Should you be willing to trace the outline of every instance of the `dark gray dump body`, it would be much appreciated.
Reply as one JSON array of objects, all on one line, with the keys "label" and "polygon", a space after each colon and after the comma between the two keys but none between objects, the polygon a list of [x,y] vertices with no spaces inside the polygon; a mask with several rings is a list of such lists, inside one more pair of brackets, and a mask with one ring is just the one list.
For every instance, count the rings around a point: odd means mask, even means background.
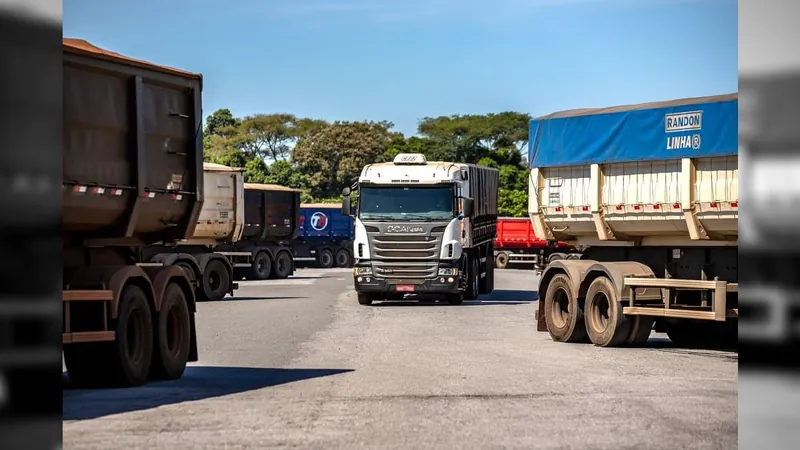
[{"label": "dark gray dump body", "polygon": [[160,241],[166,242],[191,237],[203,200],[201,76],[126,58],[94,47],[84,41],[65,39],[63,59],[64,128],[63,133],[63,228],[65,236],[74,242],[102,238],[109,245],[139,245]]}]

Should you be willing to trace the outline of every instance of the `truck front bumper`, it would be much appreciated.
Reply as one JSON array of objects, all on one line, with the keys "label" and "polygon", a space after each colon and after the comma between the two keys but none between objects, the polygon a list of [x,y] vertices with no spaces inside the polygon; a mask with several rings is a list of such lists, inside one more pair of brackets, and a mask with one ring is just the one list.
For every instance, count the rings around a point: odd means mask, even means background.
[{"label": "truck front bumper", "polygon": [[455,266],[441,264],[439,268],[439,273],[436,277],[428,278],[412,278],[404,279],[377,277],[373,274],[369,265],[364,264],[354,267],[354,287],[357,292],[414,294],[459,294],[460,275]]}]

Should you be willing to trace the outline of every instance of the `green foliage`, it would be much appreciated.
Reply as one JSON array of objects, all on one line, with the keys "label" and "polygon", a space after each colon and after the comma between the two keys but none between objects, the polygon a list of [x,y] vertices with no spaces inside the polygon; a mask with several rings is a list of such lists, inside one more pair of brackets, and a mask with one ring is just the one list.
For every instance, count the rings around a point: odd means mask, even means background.
[{"label": "green foliage", "polygon": [[423,118],[418,125],[419,136],[407,137],[394,130],[391,122],[332,122],[295,116],[287,113],[273,114],[259,114],[238,119],[227,109],[221,109],[208,116],[203,139],[205,160],[234,167],[243,167],[246,182],[277,184],[302,190],[302,202],[341,203],[341,189],[353,183],[364,166],[370,163],[390,161],[399,153],[423,153],[429,161],[469,162],[498,169],[500,181],[500,214],[506,216],[527,216],[528,171],[521,156],[528,139],[529,114],[506,112],[478,115],[459,115]]},{"label": "green foliage", "polygon": [[501,188],[499,194],[499,203],[498,212],[500,216],[507,217],[527,217],[528,196],[527,191],[519,190],[512,190]]},{"label": "green foliage", "polygon": [[308,187],[314,195],[329,191],[341,191],[341,188],[352,183],[365,165],[380,160],[386,153],[392,138],[389,128],[390,124],[373,122],[334,122],[315,131],[299,141],[292,153],[292,160],[299,166],[301,173],[307,176]]}]

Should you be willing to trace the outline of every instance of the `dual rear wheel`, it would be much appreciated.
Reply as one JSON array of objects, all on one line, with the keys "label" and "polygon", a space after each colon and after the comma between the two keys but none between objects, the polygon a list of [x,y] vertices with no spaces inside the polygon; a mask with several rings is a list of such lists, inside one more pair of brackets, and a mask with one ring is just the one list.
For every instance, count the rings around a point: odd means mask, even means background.
[{"label": "dual rear wheel", "polygon": [[610,280],[605,277],[599,277],[592,281],[583,300],[572,293],[570,279],[564,274],[558,274],[550,281],[545,298],[545,318],[548,330],[553,340],[561,342],[590,342],[601,347],[628,346],[642,346],[648,341],[655,318],[646,316],[627,316],[622,313],[622,305],[617,298],[615,290]]},{"label": "dual rear wheel", "polygon": [[120,294],[117,318],[113,321],[115,340],[110,342],[71,344],[64,346],[63,353],[70,380],[75,386],[92,387],[119,386],[126,387],[142,385],[149,379],[167,380],[180,378],[183,374],[189,358],[191,342],[191,317],[186,293],[181,285],[171,281],[164,292],[160,310],[156,313],[142,288],[134,284],[127,285]]}]

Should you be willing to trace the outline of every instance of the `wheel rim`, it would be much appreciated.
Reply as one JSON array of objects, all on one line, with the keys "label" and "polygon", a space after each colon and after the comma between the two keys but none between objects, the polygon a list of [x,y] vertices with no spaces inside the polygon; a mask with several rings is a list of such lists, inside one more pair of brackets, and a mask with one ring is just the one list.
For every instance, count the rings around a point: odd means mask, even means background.
[{"label": "wheel rim", "polygon": [[326,252],[322,254],[321,260],[323,265],[330,265],[332,261],[332,257],[330,253]]},{"label": "wheel rim", "polygon": [[288,258],[285,253],[284,253],[279,256],[276,266],[277,264],[277,271],[280,273],[284,273],[288,268]]},{"label": "wheel rim", "polygon": [[348,257],[347,253],[345,252],[339,252],[337,255],[337,265],[342,266],[346,265]]},{"label": "wheel rim", "polygon": [[258,273],[262,275],[266,273],[270,270],[269,263],[269,259],[268,261],[267,256],[262,253],[259,257],[256,263]]},{"label": "wheel rim", "polygon": [[592,302],[592,324],[594,329],[599,332],[603,332],[607,329],[610,319],[609,315],[610,305],[608,298],[605,294],[599,292],[594,295]]},{"label": "wheel rim", "polygon": [[126,348],[128,358],[137,365],[142,362],[145,351],[143,340],[145,331],[144,323],[145,319],[144,314],[150,314],[137,307],[132,310],[128,318],[126,330]]},{"label": "wheel rim", "polygon": [[565,327],[570,318],[569,299],[568,293],[562,288],[560,288],[555,291],[551,310],[551,315],[550,319],[552,320],[554,327],[561,328]]},{"label": "wheel rim", "polygon": [[216,270],[213,270],[209,272],[208,278],[209,286],[212,291],[217,291],[221,286],[221,278]]}]

